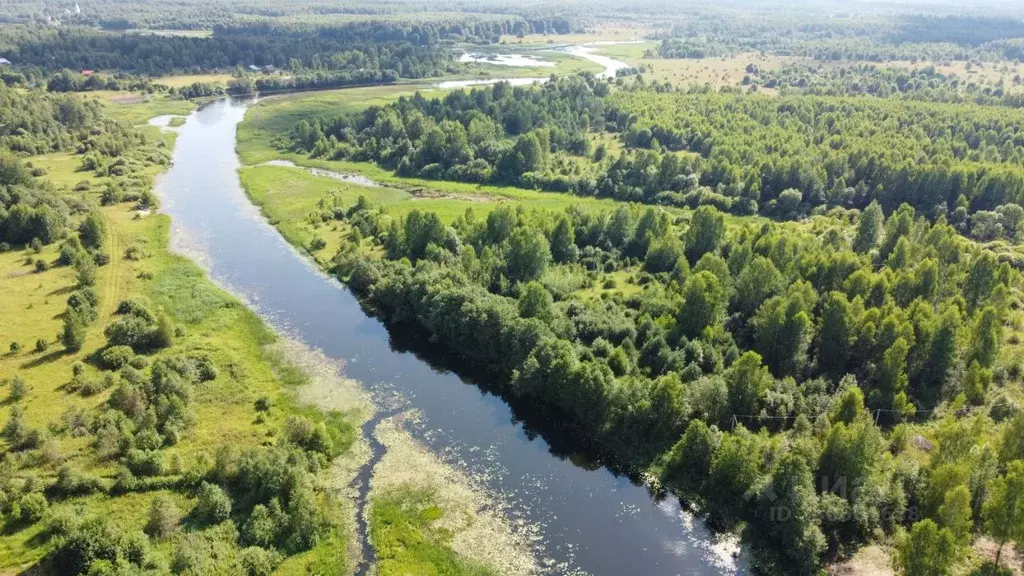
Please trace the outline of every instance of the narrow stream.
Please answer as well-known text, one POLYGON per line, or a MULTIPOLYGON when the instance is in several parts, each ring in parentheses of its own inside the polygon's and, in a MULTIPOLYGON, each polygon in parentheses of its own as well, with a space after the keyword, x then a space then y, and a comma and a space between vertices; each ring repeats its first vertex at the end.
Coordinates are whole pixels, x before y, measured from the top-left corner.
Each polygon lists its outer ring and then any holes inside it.
POLYGON ((477 385, 449 370, 455 365, 418 336, 397 329, 393 335, 377 320, 366 315, 348 289, 320 272, 281 238, 243 194, 237 173, 240 164, 235 152, 236 130, 248 104, 222 99, 199 108, 180 129, 171 167, 158 184, 165 210, 173 219, 173 247, 197 259, 213 279, 247 301, 273 326, 344 363, 346 373, 380 398, 396 393, 423 416, 408 430, 432 451, 480 480, 501 499, 512 526, 534 526, 539 535, 534 552, 545 561, 545 574, 644 575, 653 576, 738 574, 746 572, 744 558, 735 556, 736 542, 716 536, 671 499, 656 501, 646 489, 581 457, 571 440, 558 435, 558 424, 524 407, 514 408, 492 393, 486 381, 477 385))

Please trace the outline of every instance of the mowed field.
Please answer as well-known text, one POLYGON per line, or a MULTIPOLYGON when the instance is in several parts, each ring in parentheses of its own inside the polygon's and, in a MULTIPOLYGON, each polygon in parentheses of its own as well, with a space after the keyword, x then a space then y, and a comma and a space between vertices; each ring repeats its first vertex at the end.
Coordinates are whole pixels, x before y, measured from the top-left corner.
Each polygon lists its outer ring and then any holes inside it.
POLYGON ((232 74, 202 74, 176 75, 163 77, 154 79, 154 84, 177 88, 191 85, 195 83, 226 83, 232 79, 232 74))

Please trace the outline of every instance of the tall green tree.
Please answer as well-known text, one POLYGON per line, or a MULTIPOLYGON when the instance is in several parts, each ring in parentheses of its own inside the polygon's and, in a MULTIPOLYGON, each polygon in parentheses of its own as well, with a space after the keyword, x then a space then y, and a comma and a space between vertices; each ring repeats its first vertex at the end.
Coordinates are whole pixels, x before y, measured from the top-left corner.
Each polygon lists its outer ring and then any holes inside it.
POLYGON ((816 357, 819 369, 835 378, 845 373, 853 340, 851 311, 849 303, 844 293, 839 292, 830 292, 822 308, 821 324, 816 357))
POLYGON ((771 387, 774 380, 766 367, 762 365, 761 357, 755 352, 747 351, 729 369, 725 374, 729 392, 729 404, 732 414, 755 415, 759 414, 766 396, 771 387))
POLYGON ((550 244, 550 248, 553 260, 557 263, 570 263, 576 261, 579 255, 579 251, 575 244, 575 230, 571 222, 568 217, 563 215, 559 217, 551 236, 550 244))
POLYGON ((87 216, 82 223, 79 229, 79 235, 83 246, 88 249, 98 249, 102 248, 106 235, 106 226, 104 221, 102 215, 94 211, 87 216))
POLYGON ((752 316, 765 300, 783 290, 784 286, 783 276, 769 259, 762 256, 756 256, 751 261, 738 275, 735 286, 735 309, 746 316, 752 316))
POLYGON ((995 561, 998 566, 1003 546, 1009 541, 1020 545, 1024 544, 1024 461, 1017 460, 1010 463, 1004 476, 996 478, 989 486, 989 499, 984 503, 982 515, 988 532, 999 545, 995 561))
POLYGON ((724 216, 711 206, 702 206, 695 211, 689 226, 686 231, 684 243, 687 257, 691 263, 696 263, 704 254, 717 251, 725 236, 725 229, 724 216))
POLYGON ((988 306, 981 311, 973 326, 971 358, 984 367, 992 367, 998 357, 1002 327, 1000 318, 995 308, 988 306))
POLYGON ((698 418, 690 421, 683 436, 668 453, 665 466, 665 480, 679 487, 683 494, 691 498, 702 493, 701 487, 708 475, 720 442, 720 434, 698 418))
POLYGON ((796 375, 806 361, 807 350, 813 335, 813 326, 811 315, 816 298, 813 290, 808 283, 796 283, 786 295, 772 297, 762 305, 753 319, 753 324, 755 335, 755 348, 762 356, 766 364, 777 377, 796 375))
POLYGON ((687 279, 683 289, 684 302, 678 314, 677 321, 682 333, 689 338, 699 337, 705 328, 711 326, 720 320, 724 314, 726 301, 724 291, 718 279, 714 274, 705 271, 694 274, 687 279))
POLYGON ((546 288, 540 283, 536 281, 530 281, 521 290, 518 301, 518 307, 521 316, 525 318, 536 318, 545 322, 550 322, 554 317, 553 298, 546 288))
POLYGON ((541 232, 523 227, 516 230, 510 238, 507 256, 507 274, 510 280, 518 282, 526 282, 540 278, 546 269, 551 257, 548 241, 541 232))
POLYGON ((759 498, 756 519, 748 533, 759 546, 756 554, 761 568, 771 572, 811 576, 819 572, 822 552, 826 549, 826 540, 820 525, 821 513, 811 470, 802 456, 791 452, 783 456, 773 474, 769 485, 771 490, 759 498))
POLYGON ((936 523, 930 519, 926 519, 914 524, 910 534, 898 549, 898 566, 901 574, 908 576, 947 576, 958 555, 958 548, 956 538, 950 530, 945 528, 940 529, 936 523))
POLYGON ((885 218, 881 207, 877 201, 872 201, 864 210, 860 216, 857 232, 853 245, 853 249, 860 254, 868 251, 877 245, 884 223, 885 218))

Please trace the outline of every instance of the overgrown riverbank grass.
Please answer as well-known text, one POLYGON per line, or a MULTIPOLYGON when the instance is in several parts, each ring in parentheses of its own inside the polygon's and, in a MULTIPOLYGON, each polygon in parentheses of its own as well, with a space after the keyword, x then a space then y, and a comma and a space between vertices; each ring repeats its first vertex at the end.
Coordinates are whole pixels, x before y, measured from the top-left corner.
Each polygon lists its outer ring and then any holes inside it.
POLYGON ((151 118, 162 115, 188 115, 195 107, 195 103, 190 101, 174 99, 162 94, 150 94, 114 91, 96 91, 87 93, 84 97, 97 99, 102 103, 108 114, 136 125, 144 124, 151 118))
POLYGON ((246 121, 239 125, 236 149, 244 164, 257 164, 277 158, 270 144, 276 137, 289 134, 302 119, 313 119, 324 116, 332 116, 346 110, 356 110, 373 105, 382 105, 393 101, 402 95, 411 95, 418 89, 430 89, 429 84, 396 84, 392 85, 287 94, 264 99, 249 107, 246 116, 246 121))
POLYGON ((554 63, 553 66, 538 65, 534 66, 512 66, 496 64, 492 64, 485 62, 469 63, 466 77, 497 78, 548 77, 552 74, 572 74, 582 72, 598 73, 603 71, 604 67, 588 60, 562 52, 535 47, 528 50, 509 49, 502 46, 483 49, 471 46, 466 46, 462 48, 469 54, 502 54, 525 55, 538 59, 554 63))
POLYGON ((435 495, 425 490, 404 487, 376 497, 373 502, 370 514, 371 534, 379 560, 377 572, 378 576, 404 576, 408 574, 458 576, 498 576, 494 570, 460 558, 449 546, 452 535, 446 530, 435 525, 444 517, 444 511, 435 504, 435 495))

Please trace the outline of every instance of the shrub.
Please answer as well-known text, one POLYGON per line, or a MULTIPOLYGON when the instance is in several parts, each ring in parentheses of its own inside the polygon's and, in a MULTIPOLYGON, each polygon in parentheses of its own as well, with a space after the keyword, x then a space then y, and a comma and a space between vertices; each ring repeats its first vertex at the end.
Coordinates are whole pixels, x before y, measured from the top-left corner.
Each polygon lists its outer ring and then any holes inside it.
POLYGON ((175 532, 181 519, 181 514, 173 500, 165 496, 159 496, 153 500, 150 508, 148 521, 145 530, 146 533, 155 538, 160 539, 166 538, 175 532))
POLYGON ((98 297, 94 289, 90 287, 84 287, 76 290, 70 294, 67 301, 67 305, 72 308, 81 309, 87 307, 91 307, 95 308, 98 302, 98 297))
POLYGON ((105 334, 110 344, 114 346, 125 346, 137 350, 149 348, 152 341, 153 327, 151 323, 137 316, 125 316, 111 324, 105 329, 105 334))
POLYGON ((324 249, 327 245, 325 240, 318 236, 316 236, 309 242, 309 252, 316 252, 324 249))
POLYGON ((44 259, 36 259, 34 265, 34 269, 36 273, 41 273, 47 271, 49 267, 47 263, 44 259))
POLYGON ((156 450, 145 450, 133 449, 129 450, 125 458, 125 464, 130 471, 137 476, 142 477, 163 475, 164 469, 163 454, 156 450))
POLYGON ((118 370, 127 365, 134 359, 135 355, 134 350, 128 346, 121 345, 108 348, 101 352, 100 357, 101 364, 105 369, 112 370, 118 370))
POLYGON ((124 258, 131 261, 137 261, 141 260, 145 257, 145 253, 143 249, 139 246, 133 244, 125 249, 124 258))
POLYGON ((35 352, 40 353, 45 352, 49 346, 49 342, 44 338, 40 338, 36 340, 35 348, 35 352))
POLYGON ((108 253, 100 251, 94 253, 92 257, 94 262, 98 266, 104 266, 110 263, 110 257, 108 253))
POLYGON ((278 529, 286 522, 282 518, 283 514, 275 499, 269 508, 261 504, 254 506, 242 529, 243 540, 250 544, 263 547, 269 547, 276 541, 278 529))
POLYGON ((71 527, 67 534, 61 538, 54 548, 51 557, 57 574, 79 574, 90 573, 90 569, 97 564, 106 565, 128 563, 139 566, 145 563, 149 545, 143 535, 128 535, 119 530, 112 519, 93 517, 84 520, 71 527))
POLYGON ((45 516, 44 525, 44 535, 53 538, 57 538, 68 535, 80 521, 80 511, 69 507, 61 507, 59 508, 50 508, 45 516))
POLYGON ((258 547, 248 547, 241 551, 241 562, 243 569, 248 576, 270 576, 281 562, 281 556, 275 552, 258 547))
POLYGON ((111 206, 116 204, 123 200, 123 195, 119 190, 113 187, 108 187, 101 193, 101 205, 106 206, 111 206))
POLYGON ((37 237, 31 239, 29 246, 30 250, 34 253, 37 254, 41 253, 43 248, 43 244, 41 240, 37 237))
POLYGON ((255 407, 256 411, 261 412, 269 412, 271 404, 269 397, 263 396, 255 401, 255 407))
POLYGON ((40 177, 44 176, 48 173, 46 169, 41 167, 36 167, 31 169, 31 175, 34 177, 40 177))
POLYGON ((137 206, 141 210, 156 209, 159 205, 159 199, 151 190, 145 190, 140 194, 137 206))
POLYGON ((152 336, 151 345, 155 348, 166 348, 173 345, 176 332, 173 324, 167 315, 163 314, 158 319, 156 328, 153 332, 152 336))
POLYGON ((231 499, 223 489, 216 485, 207 482, 203 482, 199 491, 196 512, 199 517, 211 523, 219 523, 229 518, 231 512, 232 504, 231 499))
POLYGON ((27 393, 27 384, 24 379, 16 375, 11 382, 10 386, 9 399, 14 402, 21 401, 27 393))
POLYGON ((97 492, 102 491, 103 487, 99 479, 80 472, 76 471, 68 465, 64 465, 58 470, 57 479, 51 488, 56 495, 66 497, 85 495, 97 492))
POLYGON ((70 352, 76 352, 80 350, 84 344, 85 338, 87 333, 85 320, 81 314, 74 312, 75 309, 69 309, 64 316, 63 321, 63 327, 60 336, 60 340, 63 346, 70 352))
POLYGON ((19 353, 22 349, 22 345, 16 341, 12 341, 9 346, 9 350, 11 354, 15 354, 19 353))
POLYGON ((150 322, 155 321, 155 316, 150 312, 146 303, 138 299, 128 298, 120 302, 115 313, 122 315, 131 315, 139 317, 150 322))
POLYGON ((97 277, 97 268, 95 262, 90 258, 78 258, 75 265, 77 282, 82 287, 95 285, 97 277))
POLYGON ((73 191, 80 192, 89 191, 91 188, 91 182, 88 180, 82 180, 74 185, 73 191))
POLYGON ((58 264, 65 266, 70 266, 76 263, 76 262, 84 251, 77 236, 72 235, 65 241, 61 244, 60 253, 58 260, 58 264))
POLYGON ((27 524, 33 524, 43 519, 49 507, 49 503, 43 494, 38 492, 33 492, 23 496, 20 500, 21 517, 21 521, 27 524))
POLYGON ((284 426, 284 436, 290 442, 306 450, 319 452, 330 456, 334 447, 324 423, 316 423, 304 417, 292 415, 288 418, 284 426))

